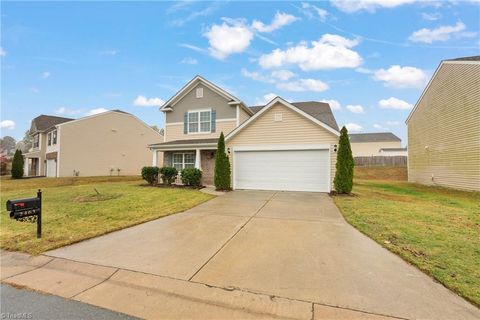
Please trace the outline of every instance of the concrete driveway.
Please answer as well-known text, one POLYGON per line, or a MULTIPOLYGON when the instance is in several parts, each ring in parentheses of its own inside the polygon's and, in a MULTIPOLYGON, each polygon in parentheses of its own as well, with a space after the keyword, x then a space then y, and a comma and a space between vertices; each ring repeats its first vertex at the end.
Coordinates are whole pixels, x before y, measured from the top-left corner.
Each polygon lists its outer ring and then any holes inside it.
MULTIPOLYGON (((312 309, 305 313, 307 318, 382 319, 386 316, 413 319, 480 319, 479 310, 371 240, 346 223, 328 195, 317 193, 250 191, 235 191, 211 200, 188 211, 73 245, 48 252, 47 255, 92 264, 123 269, 121 274, 116 274, 85 294, 81 300, 88 302, 109 299, 103 306, 107 307, 120 297, 114 297, 114 281, 139 285, 128 272, 133 271, 157 276, 161 290, 172 287, 178 296, 178 287, 202 285, 198 290, 205 290, 204 286, 254 295, 258 294, 292 303, 306 304, 312 309), (363 312, 350 314, 354 310, 363 312), (346 312, 339 315, 339 309, 346 312)), ((188 287, 191 293, 198 289, 188 287)), ((131 295, 122 299, 132 299, 131 295)))

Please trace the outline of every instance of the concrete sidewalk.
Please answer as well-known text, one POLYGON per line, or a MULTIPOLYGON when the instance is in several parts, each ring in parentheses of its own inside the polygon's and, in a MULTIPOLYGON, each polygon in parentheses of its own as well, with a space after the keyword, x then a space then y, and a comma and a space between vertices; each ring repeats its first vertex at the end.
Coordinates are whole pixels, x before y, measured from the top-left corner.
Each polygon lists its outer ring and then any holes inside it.
POLYGON ((393 319, 480 319, 480 313, 478 309, 359 232, 345 221, 328 195, 316 193, 234 191, 181 213, 48 252, 43 256, 33 258, 20 254, 2 253, 2 278, 5 282, 55 294, 142 318, 255 319, 393 319))

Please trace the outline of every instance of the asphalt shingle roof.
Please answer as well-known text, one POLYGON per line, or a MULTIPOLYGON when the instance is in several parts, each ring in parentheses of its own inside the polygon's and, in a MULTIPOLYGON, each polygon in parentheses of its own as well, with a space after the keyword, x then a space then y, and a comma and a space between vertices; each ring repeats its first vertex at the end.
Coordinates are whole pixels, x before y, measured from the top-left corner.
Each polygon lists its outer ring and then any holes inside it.
MULTIPOLYGON (((335 130, 340 131, 331 109, 328 103, 313 101, 308 101, 306 102, 296 102, 290 103, 293 105, 308 114, 327 125, 335 130)), ((266 106, 262 106, 254 106, 248 107, 255 113, 256 113, 266 106)))
POLYGON ((55 125, 63 123, 74 120, 75 119, 61 117, 45 115, 40 115, 32 120, 32 124, 34 124, 37 131, 43 131, 48 129, 55 125))
POLYGON ((469 56, 467 57, 462 57, 451 59, 445 60, 448 61, 480 61, 480 56, 469 56))
POLYGON ((350 142, 354 143, 357 142, 376 142, 397 141, 401 141, 401 139, 392 133, 390 132, 382 132, 380 133, 365 133, 353 134, 349 134, 350 142))

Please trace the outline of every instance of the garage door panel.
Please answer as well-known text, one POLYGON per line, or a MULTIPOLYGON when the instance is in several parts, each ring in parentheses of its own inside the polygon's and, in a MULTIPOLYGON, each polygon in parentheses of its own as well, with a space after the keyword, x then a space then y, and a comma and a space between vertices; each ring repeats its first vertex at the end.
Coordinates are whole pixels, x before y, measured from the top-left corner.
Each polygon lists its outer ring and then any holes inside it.
POLYGON ((330 169, 329 154, 329 150, 282 150, 280 151, 235 151, 235 187, 238 189, 254 189, 277 190, 300 191, 316 191, 327 192, 330 190, 329 185, 329 173, 330 169))

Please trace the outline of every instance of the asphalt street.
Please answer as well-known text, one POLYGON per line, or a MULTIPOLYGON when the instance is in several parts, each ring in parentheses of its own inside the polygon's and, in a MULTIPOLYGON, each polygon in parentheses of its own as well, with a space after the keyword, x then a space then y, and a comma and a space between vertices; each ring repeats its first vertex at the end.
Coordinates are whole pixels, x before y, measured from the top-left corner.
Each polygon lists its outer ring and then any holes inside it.
POLYGON ((13 319, 19 320, 24 319, 47 320, 62 319, 60 320, 92 319, 99 320, 122 319, 137 319, 124 314, 93 306, 88 304, 41 293, 24 289, 19 289, 3 284, 0 287, 0 319, 4 320, 13 319))

